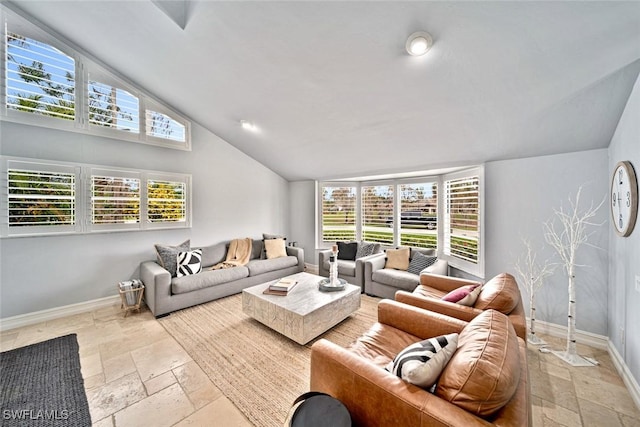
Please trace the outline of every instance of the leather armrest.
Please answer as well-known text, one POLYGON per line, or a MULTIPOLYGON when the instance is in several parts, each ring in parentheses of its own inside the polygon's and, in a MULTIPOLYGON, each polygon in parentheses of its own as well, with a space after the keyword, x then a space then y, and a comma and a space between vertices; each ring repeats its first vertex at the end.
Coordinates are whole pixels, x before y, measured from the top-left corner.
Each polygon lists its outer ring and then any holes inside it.
POLYGON ((391 300, 382 300, 378 305, 378 321, 385 324, 424 339, 451 333, 458 333, 468 324, 465 321, 438 313, 425 310, 416 307, 391 300))
POLYGON ((467 285, 478 284, 482 284, 481 282, 465 279, 442 275, 425 273, 420 275, 420 284, 442 291, 447 293, 460 287, 467 285))
POLYGON ((433 298, 426 298, 420 295, 409 293, 405 291, 397 291, 395 295, 395 300, 407 304, 426 310, 432 311, 466 321, 470 321, 482 312, 482 310, 454 303, 433 298))

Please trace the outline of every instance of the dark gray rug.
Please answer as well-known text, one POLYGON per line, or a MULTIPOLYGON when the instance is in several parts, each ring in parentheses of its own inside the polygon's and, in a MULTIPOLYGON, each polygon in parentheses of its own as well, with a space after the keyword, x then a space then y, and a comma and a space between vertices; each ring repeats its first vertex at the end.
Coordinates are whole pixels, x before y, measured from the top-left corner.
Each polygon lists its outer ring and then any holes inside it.
POLYGON ((91 419, 82 376, 76 334, 71 334, 62 337, 0 353, 0 425, 8 427, 18 426, 41 427, 91 427, 91 419))

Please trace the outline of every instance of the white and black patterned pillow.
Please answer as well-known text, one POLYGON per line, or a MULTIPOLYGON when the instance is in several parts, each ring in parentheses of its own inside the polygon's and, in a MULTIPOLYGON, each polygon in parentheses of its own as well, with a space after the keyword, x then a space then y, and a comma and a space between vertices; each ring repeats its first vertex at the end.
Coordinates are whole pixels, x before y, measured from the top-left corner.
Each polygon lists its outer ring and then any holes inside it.
POLYGON ((437 260, 437 256, 428 256, 423 254, 419 252, 413 252, 413 256, 408 267, 407 271, 414 274, 419 275, 421 271, 433 265, 437 260))
POLYGON ((356 254, 355 258, 357 259, 374 254, 376 249, 376 245, 380 244, 365 242, 363 241, 358 243, 356 254))
POLYGON ((458 336, 457 332, 452 334, 443 335, 418 342, 407 347, 398 354, 384 369, 410 383, 426 389, 431 388, 436 382, 442 371, 451 358, 457 348, 458 336))
POLYGON ((189 251, 185 252, 179 252, 177 256, 177 277, 181 277, 196 274, 202 271, 202 250, 198 249, 198 250, 189 251))

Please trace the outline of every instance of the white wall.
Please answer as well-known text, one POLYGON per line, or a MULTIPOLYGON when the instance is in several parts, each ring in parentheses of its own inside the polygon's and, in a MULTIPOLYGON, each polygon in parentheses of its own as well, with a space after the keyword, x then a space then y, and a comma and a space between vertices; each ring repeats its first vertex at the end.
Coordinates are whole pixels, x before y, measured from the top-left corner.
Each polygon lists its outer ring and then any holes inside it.
MULTIPOLYGON (((504 270, 515 275, 515 264, 524 251, 522 237, 529 238, 540 259, 550 258, 554 261, 559 262, 555 252, 544 240, 543 223, 554 218, 554 209, 569 208, 569 197, 574 199, 579 186, 583 186, 580 205, 584 209, 589 207, 592 202, 596 205, 605 200, 608 190, 607 163, 607 149, 601 149, 574 153, 492 162, 485 164, 486 190, 485 225, 486 279, 490 278, 504 270)), ((595 233, 589 238, 589 243, 601 249, 597 249, 583 245, 577 253, 577 263, 585 266, 576 270, 577 329, 603 335, 607 334, 607 296, 608 206, 605 201, 593 222, 604 224, 590 229, 595 233)), ((558 267, 553 275, 536 295, 536 307, 537 319, 561 325, 567 325, 568 293, 568 278, 563 268, 558 267)), ((529 306, 525 290, 521 289, 528 315, 529 306)))
POLYGON ((60 236, 9 238, 0 239, 0 318, 86 301, 116 294, 116 282, 137 277, 139 262, 155 258, 153 243, 176 244, 190 238, 193 246, 210 244, 238 237, 261 237, 261 233, 286 233, 289 222, 289 186, 284 179, 197 124, 192 125, 192 151, 188 152, 6 122, 0 122, 0 151, 3 155, 185 173, 192 173, 193 193, 192 229, 108 233, 60 236))
MULTIPOLYGON (((640 275, 640 220, 631 235, 625 238, 618 236, 610 226, 609 231, 610 250, 609 265, 609 316, 609 337, 626 364, 636 381, 640 382, 640 292, 636 291, 634 282, 636 277, 640 275)), ((633 165, 637 176, 640 176, 640 77, 636 82, 610 145, 608 167, 609 177, 618 161, 629 160, 633 165)))
POLYGON ((290 211, 289 216, 291 219, 288 237, 289 241, 296 241, 299 247, 304 248, 305 259, 305 263, 313 265, 317 265, 317 252, 315 248, 316 229, 315 227, 316 205, 316 185, 315 181, 297 181, 289 183, 289 190, 290 198, 289 209, 290 211))

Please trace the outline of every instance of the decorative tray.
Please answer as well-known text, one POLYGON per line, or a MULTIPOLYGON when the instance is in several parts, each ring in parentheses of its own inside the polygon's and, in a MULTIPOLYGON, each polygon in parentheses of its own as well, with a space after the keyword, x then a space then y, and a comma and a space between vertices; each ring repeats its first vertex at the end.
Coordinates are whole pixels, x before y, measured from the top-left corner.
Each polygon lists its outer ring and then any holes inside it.
POLYGON ((331 286, 329 278, 326 278, 319 281, 318 286, 320 291, 330 292, 333 291, 340 291, 345 289, 346 280, 342 279, 343 278, 338 278, 338 283, 339 284, 331 286))

